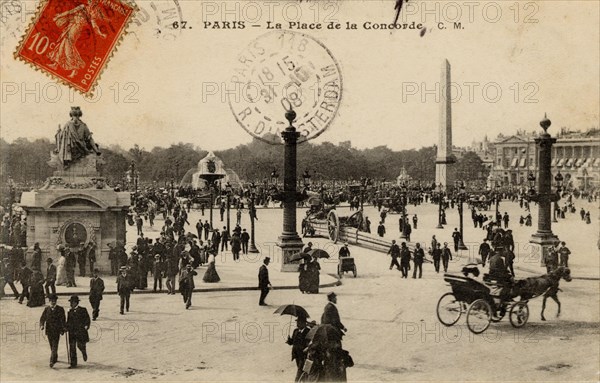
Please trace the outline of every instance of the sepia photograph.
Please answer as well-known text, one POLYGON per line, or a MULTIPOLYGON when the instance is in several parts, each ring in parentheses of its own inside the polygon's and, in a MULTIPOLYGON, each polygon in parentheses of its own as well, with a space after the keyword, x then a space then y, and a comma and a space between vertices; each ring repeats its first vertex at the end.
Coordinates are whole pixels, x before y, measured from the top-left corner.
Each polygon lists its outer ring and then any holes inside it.
POLYGON ((600 377, 600 2, 577 0, 453 1, 439 0, 0 0, 0 381, 5 382, 187 382, 509 382, 597 382, 600 377))

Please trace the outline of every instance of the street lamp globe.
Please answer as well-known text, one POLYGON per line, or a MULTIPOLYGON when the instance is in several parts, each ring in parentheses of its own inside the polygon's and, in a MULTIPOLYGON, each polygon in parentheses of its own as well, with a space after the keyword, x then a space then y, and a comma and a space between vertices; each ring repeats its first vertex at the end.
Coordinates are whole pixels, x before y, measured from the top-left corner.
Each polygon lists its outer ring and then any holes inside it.
POLYGON ((557 174, 554 178, 555 182, 556 182, 557 190, 561 191, 560 190, 562 186, 564 178, 562 174, 561 174, 559 170, 557 174))

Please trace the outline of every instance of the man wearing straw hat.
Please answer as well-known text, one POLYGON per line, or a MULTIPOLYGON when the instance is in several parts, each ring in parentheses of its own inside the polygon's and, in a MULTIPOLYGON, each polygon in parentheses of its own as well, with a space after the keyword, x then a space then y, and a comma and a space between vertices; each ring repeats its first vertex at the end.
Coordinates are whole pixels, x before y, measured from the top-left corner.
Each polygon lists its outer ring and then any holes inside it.
POLYGON ((68 335, 69 354, 70 364, 69 368, 77 368, 77 352, 76 347, 81 351, 84 361, 87 361, 86 343, 89 342, 89 336, 88 332, 91 322, 87 309, 79 306, 79 297, 75 295, 72 295, 69 300, 71 308, 68 313, 66 324, 68 335))

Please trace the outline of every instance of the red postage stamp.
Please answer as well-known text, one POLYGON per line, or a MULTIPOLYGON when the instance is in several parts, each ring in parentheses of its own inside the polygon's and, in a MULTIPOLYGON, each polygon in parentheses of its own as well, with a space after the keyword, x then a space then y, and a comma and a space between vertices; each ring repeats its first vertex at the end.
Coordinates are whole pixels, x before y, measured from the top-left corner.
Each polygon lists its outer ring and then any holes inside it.
POLYGON ((123 0, 42 0, 35 17, 15 52, 15 57, 48 74, 52 77, 78 90, 85 95, 91 94, 101 74, 120 42, 136 8, 134 4, 123 0))

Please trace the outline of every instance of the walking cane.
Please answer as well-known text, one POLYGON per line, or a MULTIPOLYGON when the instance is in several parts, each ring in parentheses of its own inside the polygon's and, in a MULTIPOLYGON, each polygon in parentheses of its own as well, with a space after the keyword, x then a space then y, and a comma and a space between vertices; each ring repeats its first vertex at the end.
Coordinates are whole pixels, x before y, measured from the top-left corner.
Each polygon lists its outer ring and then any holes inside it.
POLYGON ((69 334, 70 333, 66 332, 66 341, 67 355, 67 359, 70 366, 71 364, 70 356, 69 341, 69 334))

